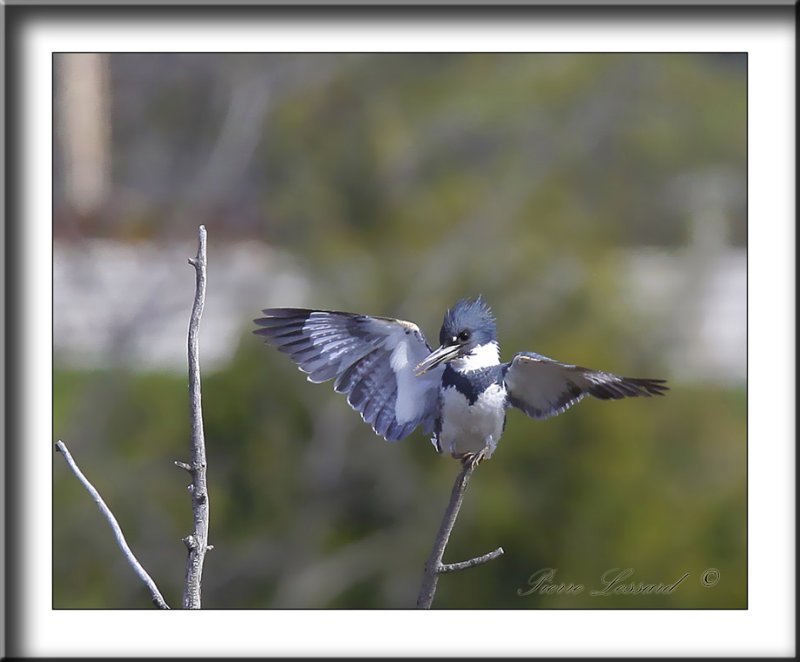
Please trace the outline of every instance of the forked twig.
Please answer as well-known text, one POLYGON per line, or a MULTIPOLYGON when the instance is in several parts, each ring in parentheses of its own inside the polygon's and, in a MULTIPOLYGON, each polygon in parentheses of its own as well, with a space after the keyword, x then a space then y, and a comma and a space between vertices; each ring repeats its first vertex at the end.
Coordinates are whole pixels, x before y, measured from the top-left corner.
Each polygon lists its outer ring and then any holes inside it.
POLYGON ((461 505, 468 482, 479 462, 479 458, 473 458, 464 461, 462 469, 455 481, 451 494, 449 503, 445 512, 430 556, 426 564, 422 584, 417 601, 417 608, 429 609, 435 595, 439 574, 458 571, 477 566, 502 556, 504 550, 500 547, 486 554, 466 561, 449 564, 442 563, 442 559, 461 505))

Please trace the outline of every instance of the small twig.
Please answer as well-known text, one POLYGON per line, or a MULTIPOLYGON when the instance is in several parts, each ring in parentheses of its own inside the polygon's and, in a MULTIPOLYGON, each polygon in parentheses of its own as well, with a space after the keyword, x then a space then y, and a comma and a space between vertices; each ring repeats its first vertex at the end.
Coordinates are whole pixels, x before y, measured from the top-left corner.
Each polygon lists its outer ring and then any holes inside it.
POLYGON ((504 551, 502 547, 498 547, 498 548, 484 555, 466 561, 447 564, 442 564, 438 570, 439 574, 443 574, 463 570, 486 563, 503 555, 504 551))
POLYGON ((128 545, 120 527, 116 519, 98 492, 81 471, 75 462, 65 444, 60 439, 55 445, 56 450, 63 455, 69 467, 91 496, 110 525, 119 546, 127 560, 139 577, 145 584, 150 592, 153 603, 161 609, 170 609, 155 583, 136 558, 128 545))
POLYGON ((188 551, 183 604, 185 609, 199 609, 201 605, 201 593, 202 573, 205 554, 210 548, 207 543, 209 526, 209 503, 206 479, 206 460, 202 414, 198 340, 199 325, 205 303, 206 283, 206 228, 201 225, 199 229, 199 240, 197 256, 188 260, 196 272, 196 291, 188 331, 188 360, 191 426, 191 463, 176 462, 176 466, 188 470, 192 478, 192 482, 189 488, 191 494, 194 524, 193 533, 183 539, 188 551))
POLYGON ((435 595, 438 579, 438 575, 461 570, 476 566, 497 558, 504 553, 502 547, 481 556, 466 561, 450 564, 443 564, 442 559, 461 505, 468 482, 478 463, 477 459, 464 460, 462 469, 455 481, 451 494, 449 503, 445 512, 430 556, 426 564, 422 584, 417 601, 417 608, 429 609, 435 595))

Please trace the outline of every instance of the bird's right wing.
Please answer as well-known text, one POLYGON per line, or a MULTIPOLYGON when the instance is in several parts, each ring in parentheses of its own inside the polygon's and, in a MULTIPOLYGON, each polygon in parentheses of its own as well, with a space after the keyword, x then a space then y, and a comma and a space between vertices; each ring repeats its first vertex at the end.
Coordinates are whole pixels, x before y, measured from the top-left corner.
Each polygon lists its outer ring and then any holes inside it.
POLYGON ((374 317, 343 312, 289 308, 264 309, 265 317, 254 321, 262 328, 253 331, 291 358, 313 383, 321 383, 335 378, 334 390, 347 394, 347 401, 378 434, 388 440, 397 440, 409 435, 420 423, 428 433, 432 428, 438 401, 438 393, 443 366, 418 377, 413 373, 414 367, 430 353, 431 349, 418 327, 412 323, 390 318, 374 317))
POLYGON ((561 413, 588 395, 605 400, 640 396, 663 395, 668 388, 663 379, 646 379, 623 377, 607 372, 593 370, 573 365, 565 364, 535 353, 523 352, 517 354, 510 363, 506 364, 505 380, 509 404, 520 409, 533 418, 544 419, 561 413))

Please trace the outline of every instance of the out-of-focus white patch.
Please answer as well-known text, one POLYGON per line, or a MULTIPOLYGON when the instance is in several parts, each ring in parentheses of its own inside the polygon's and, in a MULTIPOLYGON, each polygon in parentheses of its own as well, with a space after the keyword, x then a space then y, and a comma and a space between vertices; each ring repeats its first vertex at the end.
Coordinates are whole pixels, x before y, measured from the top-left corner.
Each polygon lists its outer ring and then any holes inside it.
MULTIPOLYGON (((154 371, 186 374, 186 330, 194 292, 194 272, 189 268, 190 286, 186 284, 187 273, 186 258, 197 253, 197 239, 182 243, 121 242, 110 240, 85 238, 78 242, 55 242, 53 246, 53 352, 55 365, 81 370, 114 367, 140 372, 154 371)), ((201 361, 205 372, 220 370, 229 365, 241 341, 252 342, 244 333, 259 310, 288 303, 303 306, 312 294, 313 285, 294 257, 257 242, 216 242, 209 236, 209 284, 201 326, 201 361)))

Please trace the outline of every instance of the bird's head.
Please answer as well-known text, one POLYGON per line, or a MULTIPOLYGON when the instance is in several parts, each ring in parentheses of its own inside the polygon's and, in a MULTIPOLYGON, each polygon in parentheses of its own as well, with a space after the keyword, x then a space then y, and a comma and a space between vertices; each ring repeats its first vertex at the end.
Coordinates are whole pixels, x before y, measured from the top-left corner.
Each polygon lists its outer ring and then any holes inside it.
POLYGON ((484 367, 498 363, 498 352, 495 320, 490 308, 480 296, 473 300, 462 299, 446 312, 440 332, 440 346, 415 367, 415 374, 421 375, 443 363, 455 361, 466 369, 484 367))

